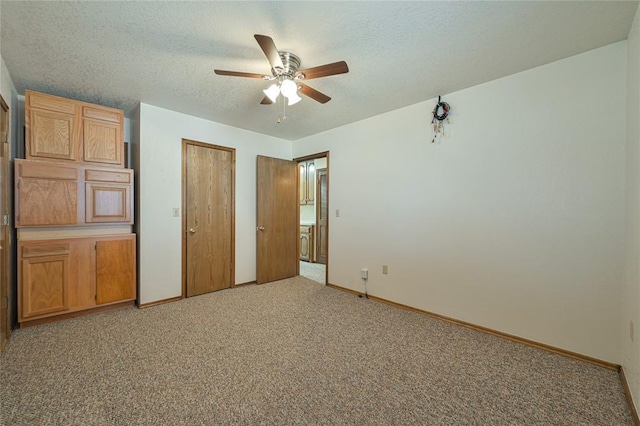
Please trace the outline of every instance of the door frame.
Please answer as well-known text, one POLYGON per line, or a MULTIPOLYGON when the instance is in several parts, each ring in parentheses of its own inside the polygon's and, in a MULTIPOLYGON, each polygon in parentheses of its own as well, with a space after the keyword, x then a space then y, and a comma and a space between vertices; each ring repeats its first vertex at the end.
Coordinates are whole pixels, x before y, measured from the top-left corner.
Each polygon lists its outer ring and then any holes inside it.
POLYGON ((2 197, 5 211, 0 211, 0 232, 3 234, 4 246, 0 255, 0 261, 2 264, 0 267, 0 304, 6 304, 5 308, 6 314, 0 323, 3 327, 5 332, 5 340, 0 342, 0 353, 4 348, 4 346, 9 340, 11 332, 12 314, 11 291, 11 233, 9 227, 10 219, 12 215, 12 206, 11 202, 12 194, 11 175, 10 171, 11 165, 11 154, 10 133, 11 129, 10 120, 11 120, 9 106, 0 94, 0 107, 1 111, 0 120, 0 135, 5 134, 7 140, 0 140, 0 149, 5 150, 5 143, 7 148, 1 160, 5 163, 1 169, 4 176, 0 190, 0 197, 2 197), (6 226, 3 222, 5 212, 8 220, 6 226))
POLYGON ((182 138, 182 213, 181 217, 182 223, 181 227, 182 235, 182 288, 181 299, 186 298, 187 294, 187 217, 186 215, 187 209, 187 146, 189 145, 226 151, 231 153, 231 170, 232 174, 231 185, 231 280, 231 288, 236 287, 235 278, 235 224, 236 216, 235 212, 236 196, 236 149, 219 145, 182 138))
MULTIPOLYGON (((327 164, 326 163, 327 183, 327 227, 326 225, 327 233, 327 257, 325 267, 325 285, 330 284, 328 279, 329 275, 329 266, 330 260, 329 252, 330 240, 329 241, 330 220, 330 151, 325 151, 317 153, 295 158, 292 160, 298 163, 305 161, 318 159, 322 158, 326 158, 327 164)), ((300 250, 300 227, 298 222, 298 253, 300 250)), ((298 199, 299 197, 300 191, 298 187, 298 199)), ((299 185, 299 178, 298 183, 299 185)))

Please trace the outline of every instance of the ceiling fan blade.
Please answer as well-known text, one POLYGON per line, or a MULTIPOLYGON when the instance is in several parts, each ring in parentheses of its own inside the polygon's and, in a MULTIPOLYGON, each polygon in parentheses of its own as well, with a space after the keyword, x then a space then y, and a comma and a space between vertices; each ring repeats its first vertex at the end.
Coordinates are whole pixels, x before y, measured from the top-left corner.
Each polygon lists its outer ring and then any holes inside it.
POLYGON ((349 69, 345 61, 337 62, 316 67, 306 69, 298 71, 295 75, 303 74, 305 80, 334 75, 348 73, 349 69))
POLYGON ((332 99, 328 96, 302 83, 298 82, 297 84, 300 92, 301 93, 323 104, 331 100, 332 99))
POLYGON ((263 74, 259 74, 242 72, 229 71, 223 70, 219 70, 215 69, 214 72, 218 75, 222 75, 240 77, 263 79, 265 77, 263 74))
POLYGON ((263 35, 255 34, 254 36, 267 58, 272 68, 275 69, 284 70, 284 66, 274 42, 271 37, 263 35))
POLYGON ((269 105, 273 103, 273 101, 267 96, 265 96, 260 103, 260 104, 265 105, 269 105))

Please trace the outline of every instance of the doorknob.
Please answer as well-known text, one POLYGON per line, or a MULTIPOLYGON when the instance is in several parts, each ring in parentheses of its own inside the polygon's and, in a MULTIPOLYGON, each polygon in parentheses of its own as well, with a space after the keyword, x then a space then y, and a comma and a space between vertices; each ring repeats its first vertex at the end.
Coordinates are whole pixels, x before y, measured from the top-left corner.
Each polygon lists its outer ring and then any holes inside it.
POLYGON ((189 233, 193 234, 197 231, 193 228, 190 228, 189 231, 189 233))
POLYGON ((264 226, 259 226, 257 229, 257 230, 262 231, 266 230, 265 229, 264 226))

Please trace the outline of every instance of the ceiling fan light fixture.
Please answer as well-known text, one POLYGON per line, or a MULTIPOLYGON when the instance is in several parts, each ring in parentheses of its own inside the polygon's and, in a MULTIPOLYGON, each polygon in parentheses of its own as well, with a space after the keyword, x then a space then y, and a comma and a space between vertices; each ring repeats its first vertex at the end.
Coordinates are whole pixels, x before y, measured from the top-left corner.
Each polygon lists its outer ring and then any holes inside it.
POLYGON ((277 98, 280 93, 280 89, 277 84, 273 83, 268 89, 263 90, 264 93, 272 102, 276 102, 277 98))
POLYGON ((280 91, 282 95, 288 98, 292 97, 293 96, 297 96, 297 87, 296 83, 289 79, 284 79, 281 84, 280 91))
POLYGON ((293 94, 287 97, 288 101, 288 106, 291 106, 297 103, 303 99, 295 93, 293 93, 293 94))

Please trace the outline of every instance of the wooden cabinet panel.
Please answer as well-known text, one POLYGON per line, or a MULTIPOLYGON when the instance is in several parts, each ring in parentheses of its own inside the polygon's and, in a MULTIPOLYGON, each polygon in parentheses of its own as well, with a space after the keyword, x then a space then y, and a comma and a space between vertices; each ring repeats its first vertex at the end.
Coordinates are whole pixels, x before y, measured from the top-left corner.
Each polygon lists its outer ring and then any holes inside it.
POLYGON ((124 223, 131 222, 132 201, 131 198, 131 186, 127 185, 96 183, 86 183, 86 192, 85 221, 88 223, 103 223, 107 222, 112 223, 124 223))
POLYGON ((46 244, 32 246, 22 252, 22 282, 20 288, 21 303, 19 303, 19 318, 26 318, 68 310, 69 276, 69 244, 54 243, 46 244))
POLYGON ((300 179, 299 187, 300 189, 300 205, 314 205, 315 185, 315 167, 313 159, 308 161, 303 161, 299 163, 300 179))
POLYGON ((299 191, 300 191, 299 195, 300 205, 306 205, 306 196, 307 186, 306 181, 307 171, 306 162, 299 162, 299 180, 300 178, 299 187, 299 191))
POLYGON ((76 160, 76 117, 73 115, 55 112, 44 111, 32 109, 30 112, 30 136, 27 142, 27 155, 34 158, 51 158, 59 160, 76 160))
POLYGON ((30 91, 25 91, 26 101, 26 105, 32 108, 36 108, 68 114, 72 115, 76 115, 76 102, 68 99, 51 95, 30 91))
POLYGON ((27 159, 62 160, 78 163, 101 163, 124 167, 124 114, 122 110, 87 103, 26 90, 25 95, 25 142, 27 159))
POLYGON ((121 164, 124 145, 121 136, 122 129, 120 123, 116 123, 96 120, 92 119, 83 119, 83 156, 85 162, 93 162, 115 164, 121 164))
POLYGON ((314 239, 313 235, 314 231, 314 225, 301 225, 300 228, 300 260, 303 260, 313 262, 314 258, 314 239))
POLYGON ((22 324, 70 313, 90 310, 102 305, 112 305, 135 300, 136 296, 136 239, 134 233, 126 235, 59 239, 52 240, 18 241, 18 260, 20 267, 18 271, 18 321, 22 324))
POLYGON ((98 182, 121 183, 132 183, 133 175, 133 171, 128 169, 117 170, 99 169, 85 169, 85 180, 88 181, 98 182))
POLYGON ((97 241, 96 246, 96 302, 98 305, 112 302, 135 299, 135 241, 131 237, 126 239, 102 241, 97 241))
POLYGON ((17 212, 17 227, 31 226, 78 225, 77 209, 78 203, 77 182, 58 180, 32 179, 22 179, 18 190, 19 208, 17 212))
POLYGON ((307 162, 307 174, 306 183, 307 187, 306 194, 306 198, 307 204, 314 204, 315 188, 315 165, 313 160, 307 162))
POLYGON ((87 106, 83 106, 83 117, 90 118, 103 121, 110 121, 116 123, 120 123, 122 119, 123 111, 105 107, 87 106))
POLYGON ((59 165, 41 162, 27 162, 23 160, 16 160, 16 227, 33 226, 78 225, 78 170, 71 165, 59 165))
POLYGON ((87 167, 83 165, 16 159, 16 227, 43 226, 79 226, 102 223, 133 223, 133 169, 87 167))

